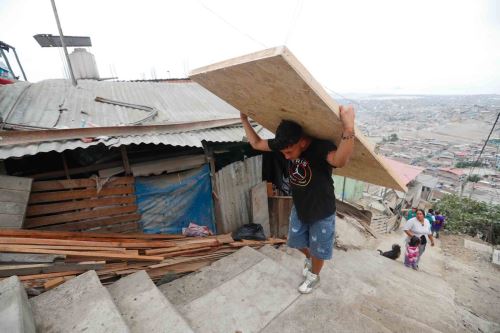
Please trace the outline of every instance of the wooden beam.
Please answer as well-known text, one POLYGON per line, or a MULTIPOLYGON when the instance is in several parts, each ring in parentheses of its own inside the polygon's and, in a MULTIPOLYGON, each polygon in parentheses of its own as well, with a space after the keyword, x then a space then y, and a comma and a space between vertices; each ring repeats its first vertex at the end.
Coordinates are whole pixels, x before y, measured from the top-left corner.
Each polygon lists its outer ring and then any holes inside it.
POLYGON ((101 136, 121 136, 140 135, 165 134, 199 130, 234 125, 240 123, 240 118, 229 118, 223 119, 172 123, 160 125, 146 125, 124 126, 76 128, 66 129, 53 129, 41 130, 19 131, 2 131, 0 135, 0 146, 23 145, 32 143, 49 142, 65 140, 79 140, 82 138, 93 138, 101 136))
POLYGON ((5 246, 0 246, 0 251, 4 252, 23 253, 55 254, 60 254, 69 255, 77 257, 90 257, 110 259, 136 260, 141 261, 162 261, 164 257, 158 256, 132 255, 98 251, 94 252, 75 251, 61 250, 35 249, 19 249, 11 247, 5 246))
POLYGON ((70 179, 70 175, 68 170, 69 170, 66 158, 64 151, 61 154, 61 156, 63 167, 65 174, 66 178, 69 179, 70 179))
POLYGON ((119 205, 134 204, 136 200, 136 196, 126 196, 124 197, 113 197, 94 199, 86 199, 77 201, 47 204, 31 205, 27 208, 26 216, 30 217, 39 215, 43 215, 52 213, 56 213, 75 210, 80 209, 119 205))
POLYGON ((127 185, 126 186, 111 188, 104 188, 98 192, 97 189, 87 189, 81 190, 61 191, 52 192, 36 193, 32 193, 29 200, 30 204, 36 203, 60 201, 76 199, 83 199, 87 198, 108 196, 115 195, 133 194, 134 190, 133 186, 127 185))
POLYGON ((18 244, 14 245, 7 243, 0 243, 0 246, 7 246, 11 247, 14 246, 20 248, 36 248, 43 249, 60 250, 83 251, 102 251, 122 253, 127 253, 128 250, 122 247, 110 247, 88 246, 82 246, 60 245, 51 245, 29 244, 18 244))
POLYGON ((20 276, 27 275, 61 272, 70 271, 79 271, 83 272, 89 270, 98 270, 104 267, 105 261, 92 263, 62 264, 47 264, 25 265, 18 265, 0 266, 0 277, 8 277, 14 275, 20 276))
POLYGON ((127 175, 131 175, 131 169, 127 153, 126 146, 122 145, 120 148, 121 150, 121 154, 123 162, 123 164, 126 176, 127 175))
MULTIPOLYGON (((37 181, 33 182, 31 191, 35 192, 71 189, 84 188, 96 188, 97 185, 95 180, 91 178, 84 178, 82 179, 59 180, 43 181, 37 181)), ((129 185, 134 183, 134 177, 119 177, 108 180, 104 185, 104 187, 108 187, 116 185, 129 185)))
POLYGON ((121 223, 130 222, 134 222, 137 224, 141 217, 141 215, 136 213, 131 213, 133 214, 117 215, 105 218, 94 219, 82 221, 78 221, 69 223, 47 226, 41 227, 45 230, 62 231, 74 231, 85 230, 112 225, 116 225, 121 223))
POLYGON ((114 247, 137 248, 160 248, 174 246, 176 245, 171 242, 167 241, 131 241, 127 242, 117 241, 84 241, 64 239, 45 239, 37 238, 5 237, 0 237, 0 244, 24 244, 47 245, 59 245, 82 246, 97 246, 113 248, 114 247))
POLYGON ((121 215, 121 214, 138 212, 137 211, 138 206, 134 205, 128 206, 121 206, 106 208, 102 208, 91 210, 52 215, 38 217, 34 217, 26 218, 24 223, 25 228, 31 228, 64 223, 88 219, 106 216, 121 215))
POLYGON ((163 239, 167 240, 172 239, 185 239, 186 237, 182 235, 160 234, 145 234, 141 233, 129 234, 126 235, 118 233, 117 234, 113 233, 102 234, 90 232, 75 232, 53 231, 28 230, 10 229, 0 229, 0 236, 13 236, 31 238, 44 238, 48 239, 53 238, 69 238, 73 239, 84 238, 119 238, 126 239, 122 242, 129 240, 134 242, 138 239, 153 239, 158 240, 163 239))

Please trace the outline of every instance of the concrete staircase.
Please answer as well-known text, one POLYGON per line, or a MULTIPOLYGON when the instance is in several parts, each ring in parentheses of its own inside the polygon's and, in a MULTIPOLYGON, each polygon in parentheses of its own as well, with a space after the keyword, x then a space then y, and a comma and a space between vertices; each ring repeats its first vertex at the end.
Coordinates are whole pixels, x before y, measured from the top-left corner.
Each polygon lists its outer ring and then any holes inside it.
POLYGON ((440 279, 438 273, 415 272, 370 250, 337 252, 333 262, 327 263, 321 273, 321 286, 310 295, 300 295, 296 289, 302 280, 303 256, 295 250, 265 246, 258 251, 246 247, 197 272, 163 285, 157 288, 144 271, 130 275, 107 287, 103 287, 94 271, 87 272, 29 301, 17 277, 13 277, 0 281, 0 332, 36 332, 67 332, 214 332, 227 333, 242 332, 419 332, 423 331, 436 332, 496 332, 500 326, 474 316, 454 303, 454 291, 440 279))

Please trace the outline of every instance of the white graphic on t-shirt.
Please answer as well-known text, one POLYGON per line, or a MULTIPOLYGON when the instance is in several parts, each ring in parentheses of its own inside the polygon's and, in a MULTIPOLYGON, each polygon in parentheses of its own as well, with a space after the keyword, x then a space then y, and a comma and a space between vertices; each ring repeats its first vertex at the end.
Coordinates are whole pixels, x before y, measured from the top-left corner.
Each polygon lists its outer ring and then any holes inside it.
POLYGON ((308 161, 304 159, 296 159, 290 163, 289 167, 290 183, 299 186, 307 186, 312 178, 312 174, 310 166, 308 161))

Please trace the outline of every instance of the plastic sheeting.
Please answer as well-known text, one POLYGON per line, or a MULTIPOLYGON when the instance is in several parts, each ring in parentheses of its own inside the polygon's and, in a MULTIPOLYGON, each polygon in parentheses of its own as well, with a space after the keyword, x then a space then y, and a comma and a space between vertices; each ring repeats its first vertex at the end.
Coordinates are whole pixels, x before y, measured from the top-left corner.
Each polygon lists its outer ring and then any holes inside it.
POLYGON ((182 228, 188 227, 190 222, 203 226, 207 226, 211 231, 215 233, 215 228, 212 197, 212 190, 210 178, 210 173, 208 165, 205 165, 201 168, 182 173, 149 177, 137 177, 135 183, 137 202, 141 216, 141 226, 144 233, 161 233, 178 234, 182 233, 182 228))

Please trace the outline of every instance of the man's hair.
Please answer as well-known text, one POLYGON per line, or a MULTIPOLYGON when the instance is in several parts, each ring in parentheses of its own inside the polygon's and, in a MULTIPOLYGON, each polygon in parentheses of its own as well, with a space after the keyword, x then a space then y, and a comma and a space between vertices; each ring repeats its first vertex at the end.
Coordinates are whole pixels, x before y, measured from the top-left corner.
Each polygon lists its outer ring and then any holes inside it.
POLYGON ((298 124, 292 121, 288 120, 282 120, 277 129, 274 141, 274 146, 277 150, 281 150, 285 149, 290 146, 297 143, 303 135, 303 131, 302 127, 298 124))

